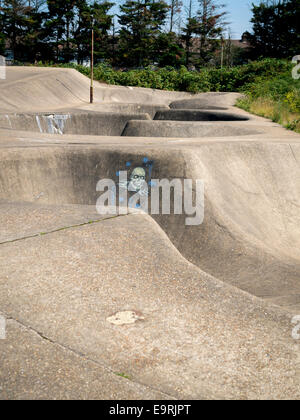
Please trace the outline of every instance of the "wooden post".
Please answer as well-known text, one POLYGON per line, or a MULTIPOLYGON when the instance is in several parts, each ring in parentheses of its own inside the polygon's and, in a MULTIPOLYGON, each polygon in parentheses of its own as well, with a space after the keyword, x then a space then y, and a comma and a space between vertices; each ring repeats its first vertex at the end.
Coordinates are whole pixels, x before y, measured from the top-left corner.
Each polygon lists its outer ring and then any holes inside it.
POLYGON ((221 40, 221 68, 223 68, 224 60, 224 40, 222 35, 221 40))
MULTIPOLYGON (((94 28, 92 25, 92 39, 91 56, 91 61, 90 65, 91 71, 91 77, 90 94, 90 103, 93 103, 93 94, 94 92, 93 85, 94 73, 93 75, 94 69, 94 28)), ((93 23, 92 24, 93 26, 93 23)))

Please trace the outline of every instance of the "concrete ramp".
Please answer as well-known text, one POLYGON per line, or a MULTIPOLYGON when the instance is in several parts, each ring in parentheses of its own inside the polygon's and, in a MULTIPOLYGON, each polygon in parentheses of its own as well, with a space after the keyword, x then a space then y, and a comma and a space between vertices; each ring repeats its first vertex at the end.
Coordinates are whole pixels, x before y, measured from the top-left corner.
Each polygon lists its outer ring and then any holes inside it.
MULTIPOLYGON (((6 72, 7 76, 6 80, 0 80, 0 112, 19 112, 49 110, 55 110, 70 107, 80 107, 89 105, 90 85, 90 80, 86 77, 73 69, 49 68, 21 67, 8 67, 6 72)), ((163 92, 156 90, 130 87, 110 86, 95 82, 95 88, 94 97, 96 105, 106 103, 111 104, 118 103, 154 105, 165 105, 177 99, 184 98, 191 98, 193 94, 174 92, 163 92)))

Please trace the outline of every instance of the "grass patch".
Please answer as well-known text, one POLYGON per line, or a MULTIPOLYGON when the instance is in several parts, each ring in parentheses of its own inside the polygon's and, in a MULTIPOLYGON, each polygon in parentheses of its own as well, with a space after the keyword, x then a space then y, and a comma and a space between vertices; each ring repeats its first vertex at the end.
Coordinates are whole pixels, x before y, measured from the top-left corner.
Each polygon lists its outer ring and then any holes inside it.
POLYGON ((125 374, 126 373, 121 373, 115 372, 115 375, 123 378, 129 380, 131 380, 131 377, 130 376, 125 374))
POLYGON ((249 84, 243 87, 242 91, 245 95, 243 99, 241 99, 237 102, 237 106, 251 113, 264 117, 269 118, 273 121, 280 124, 286 128, 300 133, 300 80, 293 79, 291 73, 286 71, 271 78, 261 77, 258 78, 255 83, 249 84))

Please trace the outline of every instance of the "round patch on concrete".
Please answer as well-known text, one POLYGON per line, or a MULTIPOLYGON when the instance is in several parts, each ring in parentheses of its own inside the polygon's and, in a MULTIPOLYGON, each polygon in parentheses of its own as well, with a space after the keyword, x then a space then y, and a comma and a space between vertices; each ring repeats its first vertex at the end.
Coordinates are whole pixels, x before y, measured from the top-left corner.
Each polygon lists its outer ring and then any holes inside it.
POLYGON ((112 324, 117 325, 132 324, 139 320, 144 319, 144 317, 134 311, 121 311, 107 318, 106 320, 112 324))

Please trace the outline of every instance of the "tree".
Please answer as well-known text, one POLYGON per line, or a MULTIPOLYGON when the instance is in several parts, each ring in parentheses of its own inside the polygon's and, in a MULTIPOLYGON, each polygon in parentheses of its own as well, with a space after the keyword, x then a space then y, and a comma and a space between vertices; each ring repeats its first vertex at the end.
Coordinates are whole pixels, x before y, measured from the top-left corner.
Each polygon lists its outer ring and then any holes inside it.
POLYGON ((112 53, 113 47, 113 43, 110 42, 109 32, 112 27, 113 23, 113 15, 108 14, 109 10, 113 7, 114 3, 108 1, 104 1, 100 3, 96 3, 91 7, 91 11, 94 21, 95 45, 95 59, 106 59, 110 58, 112 53))
POLYGON ((216 0, 198 0, 199 9, 195 14, 193 7, 193 0, 189 0, 188 16, 186 25, 183 29, 183 38, 186 48, 186 65, 194 64, 198 67, 205 65, 214 57, 214 54, 220 43, 219 38, 221 38, 226 22, 224 22, 224 17, 227 13, 223 10, 225 6, 216 0), (195 49, 198 48, 198 53, 196 58, 195 49), (192 60, 192 55, 195 58, 192 60))
POLYGON ((253 47, 252 51, 253 59, 260 56, 278 58, 291 57, 299 53, 300 47, 299 21, 300 19, 300 0, 286 0, 284 1, 262 2, 257 6, 252 4, 252 9, 253 17, 251 21, 253 24, 253 31, 250 37, 250 41, 253 47))
POLYGON ((78 10, 77 26, 74 32, 74 42, 77 46, 78 56, 78 62, 80 62, 90 54, 91 46, 91 29, 94 28, 94 36, 95 42, 94 46, 95 54, 95 59, 109 59, 112 55, 113 45, 110 45, 109 31, 112 27, 113 23, 113 15, 107 14, 114 4, 110 2, 106 1, 99 3, 95 2, 90 6, 85 0, 81 0, 77 6, 78 10))
POLYGON ((178 39, 178 38, 174 32, 170 32, 168 33, 162 33, 158 36, 157 41, 157 55, 156 53, 157 60, 157 64, 161 67, 170 66, 174 67, 178 67, 184 63, 185 52, 178 39))
POLYGON ((218 39, 221 37, 226 23, 223 18, 227 13, 221 10, 226 6, 224 4, 220 4, 215 0, 199 0, 199 8, 196 19, 196 27, 194 30, 196 35, 198 35, 199 45, 199 53, 198 66, 206 65, 213 55, 220 43, 218 39))
POLYGON ((178 14, 179 16, 181 12, 181 8, 183 4, 181 0, 171 0, 169 1, 170 17, 170 23, 169 32, 174 32, 174 28, 176 24, 177 22, 178 24, 178 14))
POLYGON ((65 32, 65 24, 64 20, 63 11, 61 8, 63 1, 61 0, 47 0, 47 4, 48 10, 47 17, 45 23, 45 41, 49 43, 54 47, 56 52, 55 55, 55 61, 59 61, 60 57, 60 45, 64 42, 63 39, 65 32))
POLYGON ((121 25, 119 50, 121 54, 121 59, 125 65, 132 66, 145 66, 150 64, 156 60, 155 53, 157 50, 157 40, 160 34, 161 29, 165 23, 169 9, 169 6, 162 0, 127 0, 120 8, 121 13, 119 17, 119 24, 121 25))
MULTIPOLYGON (((0 32, 0 55, 4 55, 5 51, 5 46, 6 40, 4 34, 0 32)), ((1 25, 0 27, 1 29, 1 25)))
POLYGON ((60 44, 63 48, 62 60, 69 63, 71 56, 71 50, 70 45, 72 42, 72 31, 71 24, 73 23, 75 16, 75 9, 77 1, 75 0, 47 0, 48 10, 48 18, 46 24, 49 39, 54 38, 55 40, 56 52, 56 56, 57 62, 60 57, 60 52, 59 50, 60 44))
POLYGON ((13 52, 15 59, 23 58, 22 43, 23 37, 24 37, 27 25, 27 17, 26 15, 29 10, 28 6, 24 0, 3 0, 0 8, 1 16, 1 27, 2 37, 7 38, 10 42, 10 48, 13 52))
POLYGON ((182 39, 185 45, 185 63, 187 67, 189 67, 191 59, 191 51, 192 45, 193 35, 197 26, 197 22, 194 16, 193 4, 193 0, 189 0, 188 6, 187 9, 187 21, 185 27, 183 27, 182 32, 182 39))
POLYGON ((25 50, 26 59, 29 61, 36 61, 44 56, 49 54, 49 46, 43 42, 44 34, 43 26, 43 22, 46 16, 45 5, 47 0, 28 0, 28 8, 26 12, 26 24, 25 33, 23 38, 23 42, 25 50), (46 54, 46 49, 48 51, 46 54))

